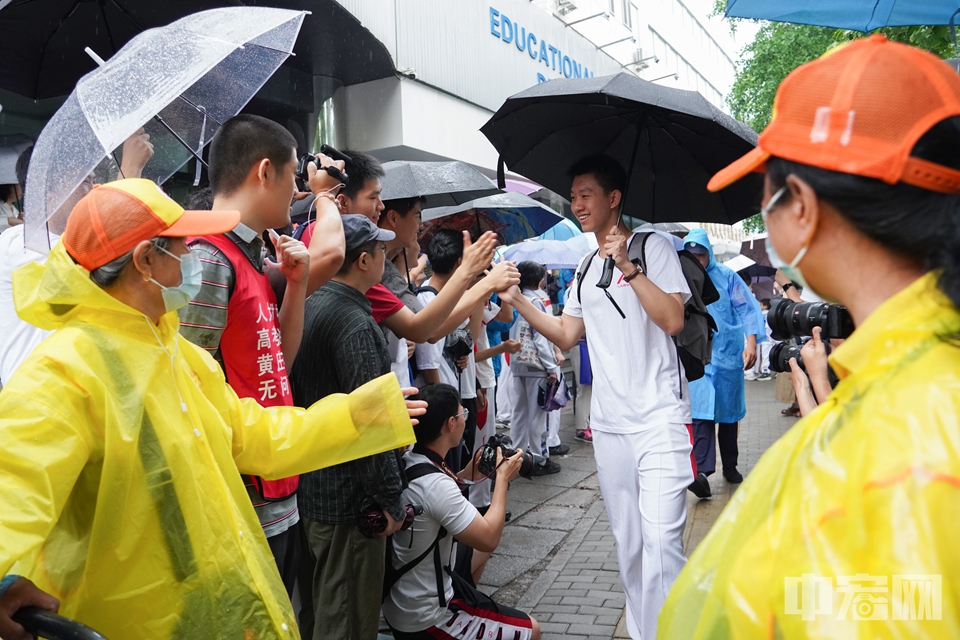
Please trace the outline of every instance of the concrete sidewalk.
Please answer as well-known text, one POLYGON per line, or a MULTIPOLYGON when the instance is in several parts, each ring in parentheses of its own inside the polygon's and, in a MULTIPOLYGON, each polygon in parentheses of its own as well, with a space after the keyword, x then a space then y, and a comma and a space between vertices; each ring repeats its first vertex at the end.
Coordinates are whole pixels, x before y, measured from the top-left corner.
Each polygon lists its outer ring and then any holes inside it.
MULTIPOLYGON (((514 516, 505 528, 499 548, 490 561, 479 587, 504 604, 529 612, 540 622, 543 639, 595 640, 627 637, 623 621, 624 596, 621 589, 614 541, 600 495, 592 446, 573 441, 573 412, 565 409, 561 426, 561 440, 572 447, 570 454, 557 459, 563 470, 558 474, 513 482, 509 492, 509 509, 514 516)), ((774 381, 747 381, 746 386, 747 418, 741 422, 739 470, 746 476, 764 451, 797 421, 779 414, 785 406, 774 401, 774 381)), ((737 487, 728 485, 718 472, 710 477, 713 499, 700 500, 688 492, 688 516, 684 537, 685 549, 688 556, 704 537, 737 487)))

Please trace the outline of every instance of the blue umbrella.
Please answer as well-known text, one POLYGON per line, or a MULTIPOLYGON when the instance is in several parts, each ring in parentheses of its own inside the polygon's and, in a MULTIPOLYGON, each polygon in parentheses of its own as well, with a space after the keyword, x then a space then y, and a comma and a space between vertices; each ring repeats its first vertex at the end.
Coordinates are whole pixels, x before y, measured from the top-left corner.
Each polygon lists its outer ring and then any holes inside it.
POLYGON ((539 239, 564 241, 582 234, 582 232, 578 226, 567 218, 563 218, 559 223, 540 235, 539 239))
POLYGON ((867 32, 878 28, 891 26, 952 25, 954 16, 960 5, 957 0, 790 0, 728 0, 726 17, 749 18, 821 26, 867 32))
POLYGON ((478 234, 490 230, 498 234, 500 241, 504 244, 512 244, 541 234, 563 220, 561 216, 547 206, 521 193, 507 192, 481 198, 459 205, 424 209, 421 218, 423 223, 419 235, 421 241, 431 236, 436 229, 444 228, 460 231, 467 230, 478 234))

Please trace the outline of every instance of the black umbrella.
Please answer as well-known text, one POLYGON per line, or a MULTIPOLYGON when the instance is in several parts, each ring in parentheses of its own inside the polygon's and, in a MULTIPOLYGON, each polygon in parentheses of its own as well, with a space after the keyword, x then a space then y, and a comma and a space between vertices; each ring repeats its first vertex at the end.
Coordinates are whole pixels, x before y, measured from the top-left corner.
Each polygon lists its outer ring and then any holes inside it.
POLYGON ((468 164, 458 161, 434 162, 410 161, 393 161, 382 164, 385 174, 381 181, 382 188, 381 197, 384 201, 406 198, 425 196, 429 207, 454 207, 481 198, 500 193, 496 185, 488 178, 468 164))
POLYGON ((625 72, 612 76, 587 79, 561 79, 548 81, 510 97, 480 130, 490 140, 509 169, 564 195, 570 192, 571 180, 566 171, 575 160, 591 154, 606 154, 619 161, 629 174, 622 213, 651 223, 695 221, 732 224, 756 212, 763 183, 759 173, 714 194, 705 188, 712 175, 754 148, 757 136, 750 128, 720 111, 698 93, 657 85, 625 72))
MULTIPOLYGON (((296 57, 285 63, 286 67, 314 75, 335 77, 346 84, 360 83, 394 75, 394 66, 388 50, 345 8, 333 0, 154 0, 10 0, 9 4, 0 1, 0 61, 0 88, 35 99, 68 95, 81 77, 95 68, 97 64, 83 52, 86 46, 108 59, 133 37, 148 29, 167 25, 187 15, 214 8, 251 5, 311 11, 294 50, 296 57)), ((304 89, 294 85, 290 90, 302 96, 304 89)))

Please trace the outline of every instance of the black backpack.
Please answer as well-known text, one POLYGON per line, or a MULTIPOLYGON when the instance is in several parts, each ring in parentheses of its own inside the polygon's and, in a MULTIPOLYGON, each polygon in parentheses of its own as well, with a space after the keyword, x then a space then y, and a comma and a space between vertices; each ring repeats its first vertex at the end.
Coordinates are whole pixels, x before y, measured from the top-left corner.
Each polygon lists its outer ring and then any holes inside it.
MULTIPOLYGON (((691 297, 684 306, 684 326, 680 333, 673 337, 687 380, 692 382, 704 376, 706 364, 711 360, 713 335, 718 329, 714 320, 706 309, 707 305, 720 300, 720 295, 706 271, 695 256, 685 249, 678 251, 682 272, 691 292, 691 297)), ((628 246, 628 257, 639 262, 640 267, 646 274, 645 245, 652 232, 644 232, 638 251, 634 249, 634 241, 640 233, 633 235, 628 246)), ((576 275, 578 300, 580 298, 583 279, 593 259, 599 253, 597 248, 582 262, 576 275)))
MULTIPOLYGON (((392 535, 388 537, 386 545, 385 567, 382 591, 382 601, 385 601, 392 589, 400 579, 404 575, 420 563, 432 552, 436 575, 438 595, 441 608, 446 608, 445 592, 443 581, 444 569, 440 553, 439 543, 447 535, 447 531, 441 526, 436 537, 430 546, 422 553, 411 561, 398 568, 394 568, 393 563, 394 548, 392 535)), ((435 464, 423 462, 401 470, 405 486, 412 480, 434 473, 444 473, 435 464)))

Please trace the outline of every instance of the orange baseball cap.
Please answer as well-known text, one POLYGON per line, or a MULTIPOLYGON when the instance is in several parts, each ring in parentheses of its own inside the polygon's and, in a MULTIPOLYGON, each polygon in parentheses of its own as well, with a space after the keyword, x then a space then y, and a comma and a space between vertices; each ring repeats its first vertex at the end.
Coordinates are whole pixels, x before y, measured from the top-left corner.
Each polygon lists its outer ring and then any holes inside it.
POLYGON ((240 220, 240 211, 186 211, 150 180, 137 178, 120 180, 96 186, 80 200, 71 212, 61 241, 68 252, 79 264, 90 272, 129 252, 140 242, 160 236, 179 237, 222 234, 235 228, 240 220))
POLYGON ((960 193, 960 171, 909 156, 918 139, 940 121, 960 114, 960 75, 935 55, 910 46, 889 41, 881 34, 847 43, 794 70, 782 81, 775 98, 772 120, 759 137, 757 147, 713 176, 708 185, 709 191, 718 191, 754 171, 764 171, 766 160, 772 156, 828 170, 878 179, 890 184, 902 182, 939 193, 960 193))

